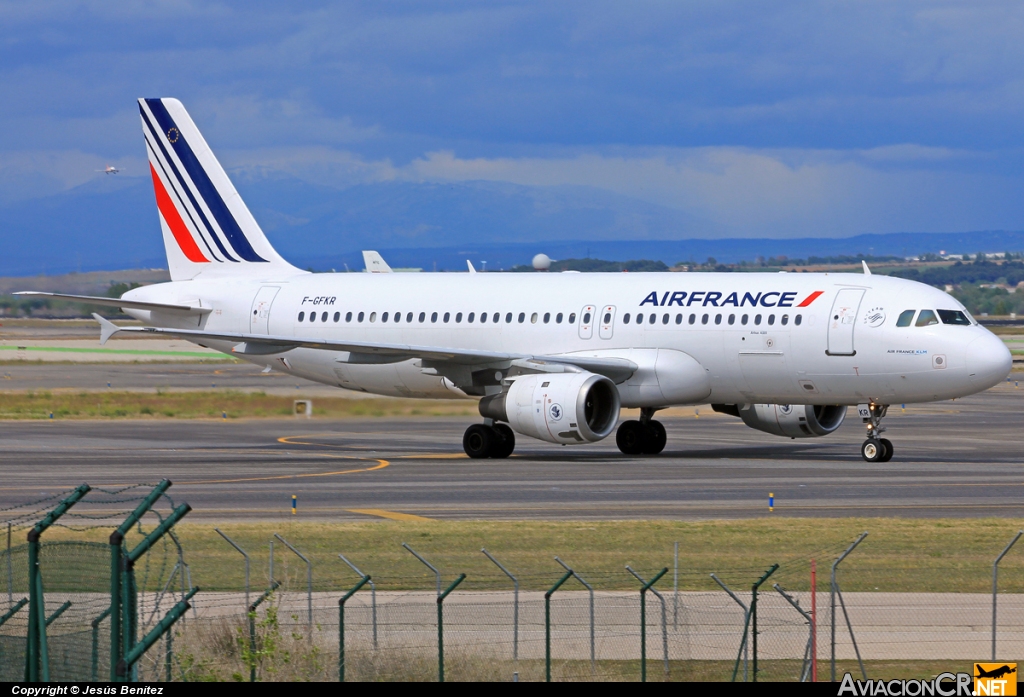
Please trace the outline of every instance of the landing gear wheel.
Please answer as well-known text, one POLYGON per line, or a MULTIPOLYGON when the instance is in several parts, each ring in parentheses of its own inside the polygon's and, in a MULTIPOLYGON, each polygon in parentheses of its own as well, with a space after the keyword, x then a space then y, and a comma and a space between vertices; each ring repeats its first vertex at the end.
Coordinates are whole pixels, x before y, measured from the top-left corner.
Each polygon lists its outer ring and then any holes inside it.
POLYGON ((868 462, 877 462, 884 461, 883 458, 887 450, 880 440, 869 438, 863 442, 861 449, 861 453, 864 460, 868 462))
POLYGON ((466 430, 463 440, 463 446, 466 453, 470 458, 479 459, 489 457, 494 446, 498 439, 497 435, 492 428, 483 424, 473 424, 466 430))
POLYGON ((512 453, 515 447, 515 436, 513 431, 507 424, 499 423, 493 426, 493 432, 495 436, 495 440, 490 453, 490 458, 501 459, 509 457, 512 453))
POLYGON ((664 449, 667 442, 667 434, 662 422, 651 420, 646 425, 646 437, 644 440, 642 450, 643 454, 654 455, 661 453, 664 449))
POLYGON ((621 452, 627 455, 639 455, 643 453, 647 434, 647 431, 639 421, 632 420, 628 421, 624 421, 619 427, 616 434, 616 443, 621 452))
POLYGON ((892 443, 887 439, 883 438, 879 440, 884 449, 884 452, 882 456, 879 460, 879 462, 889 462, 893 456, 894 450, 892 443))

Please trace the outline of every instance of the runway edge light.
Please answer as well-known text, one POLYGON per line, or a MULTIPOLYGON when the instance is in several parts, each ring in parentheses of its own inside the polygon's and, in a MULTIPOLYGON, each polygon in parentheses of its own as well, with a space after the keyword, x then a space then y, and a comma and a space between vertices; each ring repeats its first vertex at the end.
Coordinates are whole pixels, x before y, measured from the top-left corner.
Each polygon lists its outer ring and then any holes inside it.
POLYGON ((774 494, 770 492, 768 501, 769 505, 769 511, 773 513, 774 507, 774 494))
POLYGON ((293 494, 292 499, 292 504, 291 509, 292 515, 296 515, 297 513, 297 496, 293 494))

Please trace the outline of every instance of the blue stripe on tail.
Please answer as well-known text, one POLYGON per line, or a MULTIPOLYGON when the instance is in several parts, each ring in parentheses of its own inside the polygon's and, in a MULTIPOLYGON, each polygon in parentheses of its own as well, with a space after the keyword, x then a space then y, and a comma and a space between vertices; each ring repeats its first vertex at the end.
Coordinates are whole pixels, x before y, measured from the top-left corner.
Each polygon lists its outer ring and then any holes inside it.
MULTIPOLYGON (((212 213, 234 250, 243 260, 251 262, 267 262, 256 253, 242 231, 220 195, 184 138, 180 134, 171 144, 179 159, 212 213)), ((145 101, 165 134, 172 128, 178 129, 160 99, 146 99, 145 101)))

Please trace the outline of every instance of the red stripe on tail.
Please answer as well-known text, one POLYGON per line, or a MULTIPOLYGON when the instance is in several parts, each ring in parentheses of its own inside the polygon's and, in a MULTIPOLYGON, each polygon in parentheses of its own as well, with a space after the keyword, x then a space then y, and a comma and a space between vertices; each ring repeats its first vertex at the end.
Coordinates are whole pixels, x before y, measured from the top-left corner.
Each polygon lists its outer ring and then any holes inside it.
POLYGON ((209 261, 202 253, 180 215, 151 164, 150 166, 158 209, 166 222, 181 250, 189 261, 200 263, 209 263, 209 261))
POLYGON ((800 303, 796 307, 806 307, 810 305, 816 299, 823 294, 823 291, 815 291, 800 303))

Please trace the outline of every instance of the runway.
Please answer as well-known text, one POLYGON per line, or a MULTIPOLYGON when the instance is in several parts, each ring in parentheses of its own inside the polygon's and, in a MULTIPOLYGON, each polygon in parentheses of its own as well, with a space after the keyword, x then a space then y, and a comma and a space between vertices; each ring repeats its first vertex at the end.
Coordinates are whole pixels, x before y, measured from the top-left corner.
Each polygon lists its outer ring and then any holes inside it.
POLYGON ((858 454, 864 431, 852 408, 840 431, 822 439, 784 440, 746 428, 738 419, 715 414, 664 419, 670 440, 661 456, 636 458, 620 455, 612 439, 582 447, 559 447, 521 437, 511 459, 472 461, 461 453, 461 436, 471 418, 202 421, 151 420, 0 422, 0 508, 86 482, 99 487, 172 478, 174 499, 192 504, 191 521, 269 520, 289 517, 290 496, 297 495, 299 517, 306 520, 461 519, 694 519, 768 516, 982 516, 1021 517, 1024 512, 1024 429, 1020 429, 1024 393, 1011 383, 974 397, 941 404, 891 408, 885 423, 897 453, 889 464, 866 464, 858 454), (776 511, 768 513, 768 492, 775 494, 776 511))

